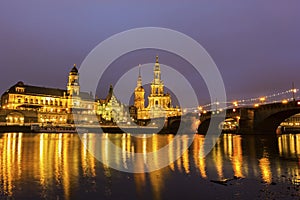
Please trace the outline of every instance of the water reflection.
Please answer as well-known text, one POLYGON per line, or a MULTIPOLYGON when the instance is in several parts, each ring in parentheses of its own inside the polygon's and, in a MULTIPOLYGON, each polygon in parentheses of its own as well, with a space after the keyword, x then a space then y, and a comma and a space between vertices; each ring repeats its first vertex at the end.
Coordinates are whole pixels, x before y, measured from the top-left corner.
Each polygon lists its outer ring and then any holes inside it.
POLYGON ((119 173, 108 166, 113 163, 124 168, 132 166, 137 170, 147 167, 148 158, 147 153, 154 152, 153 161, 154 165, 158 165, 163 159, 172 160, 178 156, 181 149, 185 149, 192 137, 188 135, 184 135, 174 142, 170 143, 174 139, 174 135, 156 135, 146 138, 137 138, 127 134, 104 134, 100 135, 94 134, 82 134, 82 140, 75 134, 37 134, 7 133, 0 135, 0 196, 20 197, 25 194, 21 191, 26 191, 27 198, 52 198, 54 194, 56 198, 70 199, 84 193, 96 193, 108 198, 113 197, 113 180, 120 184, 120 187, 134 187, 137 196, 141 198, 150 193, 154 199, 161 199, 168 183, 174 176, 189 175, 209 180, 220 180, 234 177, 232 176, 258 179, 270 184, 275 180, 278 181, 282 175, 295 177, 299 175, 300 135, 282 135, 277 138, 272 137, 244 136, 229 134, 222 135, 208 156, 204 157, 204 151, 205 137, 201 135, 196 135, 190 148, 184 152, 181 157, 164 168, 148 174, 144 173, 133 174, 119 173), (167 156, 163 158, 158 157, 155 152, 169 143, 167 156), (106 161, 105 165, 99 162, 84 148, 92 149, 106 161), (113 150, 108 147, 110 141, 125 151, 120 154, 113 154, 113 150), (143 157, 136 157, 136 153, 141 153, 143 157), (132 176, 133 183, 128 182, 132 176))

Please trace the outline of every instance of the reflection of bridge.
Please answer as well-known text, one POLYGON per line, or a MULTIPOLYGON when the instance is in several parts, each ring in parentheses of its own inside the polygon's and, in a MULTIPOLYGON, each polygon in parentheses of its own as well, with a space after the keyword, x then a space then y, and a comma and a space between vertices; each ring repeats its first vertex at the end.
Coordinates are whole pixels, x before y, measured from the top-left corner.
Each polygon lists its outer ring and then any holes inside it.
MULTIPOLYGON (((219 124, 224 121, 224 113, 226 120, 230 118, 234 119, 238 122, 238 126, 236 131, 243 134, 264 133, 275 133, 278 126, 286 119, 300 112, 300 102, 294 101, 288 102, 264 104, 254 107, 245 107, 233 108, 220 111, 216 111, 202 112, 200 118, 201 124, 199 125, 198 132, 201 133, 206 133, 208 129, 210 122, 213 117, 214 121, 212 126, 217 129, 219 124), (220 117, 223 116, 223 119, 220 117)), ((173 118, 169 120, 169 126, 172 127, 174 123, 178 123, 179 118, 173 118)))

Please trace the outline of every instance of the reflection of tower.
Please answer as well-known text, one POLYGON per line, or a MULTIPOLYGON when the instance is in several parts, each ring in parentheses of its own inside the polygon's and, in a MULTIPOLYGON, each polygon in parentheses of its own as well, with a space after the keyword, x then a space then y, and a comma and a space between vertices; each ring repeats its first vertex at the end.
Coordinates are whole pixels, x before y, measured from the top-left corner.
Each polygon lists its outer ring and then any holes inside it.
POLYGON ((67 89, 68 95, 73 95, 71 96, 79 95, 80 88, 79 83, 79 77, 78 68, 77 70, 75 63, 72 69, 69 74, 67 89))
POLYGON ((144 109, 144 101, 145 103, 144 96, 145 92, 143 87, 142 85, 141 70, 140 71, 141 67, 140 65, 139 68, 139 74, 137 82, 137 87, 135 89, 135 94, 134 105, 136 108, 141 110, 144 109))

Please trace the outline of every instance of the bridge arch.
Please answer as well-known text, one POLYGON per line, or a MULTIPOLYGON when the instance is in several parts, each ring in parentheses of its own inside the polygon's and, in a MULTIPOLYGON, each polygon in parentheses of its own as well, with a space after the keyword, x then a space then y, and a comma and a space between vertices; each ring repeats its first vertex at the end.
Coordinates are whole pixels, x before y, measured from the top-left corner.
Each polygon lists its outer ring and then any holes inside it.
POLYGON ((294 115, 300 113, 300 108, 296 109, 291 109, 279 111, 275 113, 269 114, 271 115, 266 116, 262 119, 258 121, 258 119, 255 123, 254 130, 255 132, 274 133, 276 132, 276 130, 281 123, 286 119, 293 116, 294 115))
MULTIPOLYGON (((210 125, 211 117, 211 116, 203 118, 202 117, 202 121, 200 117, 200 123, 198 127, 198 133, 202 134, 206 134, 209 126, 210 125)), ((236 117, 239 115, 234 116, 232 115, 228 115, 224 118, 226 119, 219 117, 221 118, 216 117, 216 125, 218 125, 214 128, 220 128, 221 123, 223 123, 227 121, 233 119, 231 120, 236 120, 236 117)))

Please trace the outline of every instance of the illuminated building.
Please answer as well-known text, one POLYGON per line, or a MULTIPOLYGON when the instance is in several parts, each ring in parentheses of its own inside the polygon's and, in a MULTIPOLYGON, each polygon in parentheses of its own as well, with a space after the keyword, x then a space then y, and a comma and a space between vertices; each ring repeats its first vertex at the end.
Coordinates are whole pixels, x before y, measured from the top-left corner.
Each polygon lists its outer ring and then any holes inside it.
POLYGON ((118 122, 116 123, 122 122, 126 122, 130 119, 129 114, 126 110, 128 110, 128 108, 117 99, 113 92, 113 86, 111 85, 107 96, 106 99, 100 100, 102 99, 97 100, 98 104, 97 105, 97 110, 96 112, 99 117, 100 115, 100 121, 105 121, 118 122))
POLYGON ((153 80, 151 84, 151 91, 148 97, 148 105, 149 106, 145 107, 145 91, 142 85, 142 80, 140 71, 139 69, 139 74, 137 82, 137 86, 135 89, 135 94, 134 105, 137 109, 137 119, 144 119, 164 117, 181 116, 181 110, 177 107, 175 108, 172 106, 170 94, 164 92, 164 84, 161 78, 161 74, 160 65, 158 60, 158 56, 156 56, 156 62, 154 66, 154 76, 153 80))
POLYGON ((2 109, 0 112, 0 121, 9 124, 17 124, 21 125, 25 123, 59 124, 73 123, 72 115, 72 111, 80 114, 82 118, 82 122, 92 123, 91 119, 92 114, 95 114, 96 103, 93 99, 92 94, 80 91, 79 78, 79 72, 75 64, 69 74, 67 86, 67 90, 53 88, 49 88, 27 85, 20 81, 7 90, 1 97, 1 103, 2 109))

